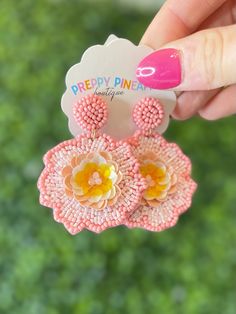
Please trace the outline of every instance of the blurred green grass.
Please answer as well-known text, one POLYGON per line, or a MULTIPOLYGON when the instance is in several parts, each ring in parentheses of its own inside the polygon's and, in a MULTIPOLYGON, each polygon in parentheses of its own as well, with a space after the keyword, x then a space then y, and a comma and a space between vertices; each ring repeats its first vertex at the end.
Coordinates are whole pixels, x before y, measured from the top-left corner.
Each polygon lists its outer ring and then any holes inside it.
POLYGON ((38 205, 37 178, 42 168, 42 155, 52 146, 70 137, 67 126, 67 120, 60 108, 60 98, 65 88, 64 78, 68 68, 79 60, 83 51, 92 44, 104 42, 110 32, 137 43, 154 12, 149 15, 117 5, 110 1, 68 1, 56 0, 35 2, 27 0, 16 1, 5 1, 0 2, 0 154, 0 174, 1 178, 0 199, 0 313, 21 314, 58 314, 73 313, 86 314, 147 313, 152 314, 193 313, 202 314, 215 313, 234 314, 236 310, 236 252, 235 248, 236 238, 236 145, 235 116, 216 122, 209 122, 196 118, 183 122, 173 121, 166 134, 167 139, 178 143, 193 162, 193 175, 199 186, 190 210, 181 217, 176 227, 161 233, 153 233, 141 230, 130 230, 120 227, 95 235, 87 231, 73 237, 64 230, 63 226, 53 222, 51 211, 38 205))

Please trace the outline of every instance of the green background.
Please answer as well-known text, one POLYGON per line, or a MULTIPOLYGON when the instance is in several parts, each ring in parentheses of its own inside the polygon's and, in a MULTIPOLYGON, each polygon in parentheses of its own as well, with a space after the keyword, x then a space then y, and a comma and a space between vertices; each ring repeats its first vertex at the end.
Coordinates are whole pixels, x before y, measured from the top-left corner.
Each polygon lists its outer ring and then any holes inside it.
POLYGON ((60 0, 42 1, 0 1, 0 183, 0 313, 21 314, 75 314, 126 314, 217 313, 236 314, 236 162, 236 141, 235 116, 212 123, 196 118, 183 122, 173 121, 165 136, 170 140, 178 143, 193 161, 193 176, 199 185, 190 210, 181 217, 176 227, 161 233, 153 233, 138 229, 134 230, 118 227, 98 235, 85 231, 75 236, 69 235, 63 226, 53 221, 51 210, 39 205, 36 182, 42 167, 42 156, 49 148, 70 137, 66 118, 60 109, 60 98, 65 89, 64 78, 69 67, 80 60, 82 52, 91 45, 103 42, 111 32, 137 43, 155 11, 148 13, 128 8, 111 1, 64 1, 60 0))

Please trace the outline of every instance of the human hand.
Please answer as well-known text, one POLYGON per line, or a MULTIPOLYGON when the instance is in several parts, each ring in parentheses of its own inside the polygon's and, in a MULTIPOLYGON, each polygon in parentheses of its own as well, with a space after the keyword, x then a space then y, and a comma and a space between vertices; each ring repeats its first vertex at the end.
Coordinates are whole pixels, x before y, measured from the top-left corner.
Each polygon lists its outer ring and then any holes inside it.
POLYGON ((141 41, 141 44, 147 45, 158 51, 153 53, 142 60, 138 67, 137 72, 138 80, 146 86, 158 89, 172 89, 177 91, 177 105, 172 117, 179 119, 187 119, 198 113, 202 117, 209 120, 213 120, 227 116, 236 113, 236 23, 236 0, 167 0, 155 17, 147 29, 141 41))

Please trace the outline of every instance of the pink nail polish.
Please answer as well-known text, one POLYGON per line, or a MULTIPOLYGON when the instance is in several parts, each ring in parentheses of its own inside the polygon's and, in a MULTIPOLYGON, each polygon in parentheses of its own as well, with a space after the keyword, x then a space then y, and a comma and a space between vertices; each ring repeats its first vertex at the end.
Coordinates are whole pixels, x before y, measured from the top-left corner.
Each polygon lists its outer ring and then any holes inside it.
POLYGON ((181 70, 180 53, 177 49, 168 48, 166 49, 162 49, 154 52, 149 55, 142 60, 138 66, 136 72, 137 80, 144 85, 154 89, 167 89, 172 88, 178 86, 181 82, 181 70))

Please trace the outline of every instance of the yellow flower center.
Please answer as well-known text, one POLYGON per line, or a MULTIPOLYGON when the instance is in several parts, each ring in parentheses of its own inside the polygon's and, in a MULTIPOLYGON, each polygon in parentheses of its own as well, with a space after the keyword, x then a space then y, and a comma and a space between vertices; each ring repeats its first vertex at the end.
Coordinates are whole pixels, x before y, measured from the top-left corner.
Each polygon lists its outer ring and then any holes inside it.
POLYGON ((147 199, 152 200, 150 199, 155 199, 162 195, 164 191, 168 190, 169 186, 168 173, 167 175, 166 167, 162 164, 157 163, 157 164, 151 162, 149 163, 145 163, 140 167, 140 171, 142 175, 146 178, 148 186, 144 194, 144 198, 147 199))
POLYGON ((89 162, 84 166, 83 170, 79 171, 75 174, 74 179, 75 184, 79 186, 83 190, 83 194, 89 197, 91 197, 103 195, 110 191, 112 187, 112 181, 109 177, 114 167, 113 165, 105 164, 97 164, 93 162, 89 162))
POLYGON ((102 180, 98 172, 96 170, 96 173, 95 171, 89 179, 88 184, 92 186, 95 185, 100 185, 102 182, 102 180))

